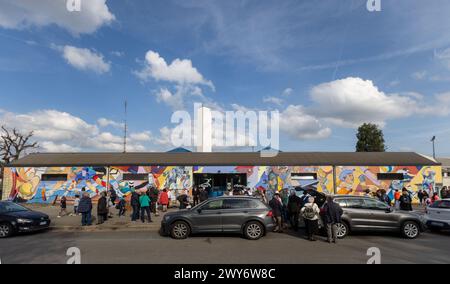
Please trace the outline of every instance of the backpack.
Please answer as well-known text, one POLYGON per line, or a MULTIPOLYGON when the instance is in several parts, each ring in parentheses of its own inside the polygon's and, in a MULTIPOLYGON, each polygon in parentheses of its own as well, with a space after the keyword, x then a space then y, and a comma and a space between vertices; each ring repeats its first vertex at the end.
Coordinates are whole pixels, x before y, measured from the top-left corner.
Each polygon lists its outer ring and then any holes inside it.
POLYGON ((305 205, 303 214, 304 218, 308 219, 312 219, 316 216, 316 212, 314 210, 313 206, 306 206, 305 205))

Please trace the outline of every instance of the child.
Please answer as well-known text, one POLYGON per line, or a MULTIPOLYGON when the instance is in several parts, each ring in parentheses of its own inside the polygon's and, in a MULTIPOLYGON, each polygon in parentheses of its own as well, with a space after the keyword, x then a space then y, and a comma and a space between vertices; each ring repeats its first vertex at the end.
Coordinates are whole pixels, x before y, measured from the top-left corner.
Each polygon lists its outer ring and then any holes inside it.
POLYGON ((124 198, 122 198, 124 197, 120 198, 118 205, 119 213, 119 217, 124 216, 125 216, 126 208, 125 209, 126 205, 126 202, 124 198))
POLYGON ((67 201, 65 196, 62 196, 61 201, 60 199, 60 204, 61 210, 57 217, 57 218, 61 218, 63 216, 67 215, 67 210, 66 212, 67 205, 67 201), (64 215, 61 214, 64 213, 64 215))
POLYGON ((80 199, 79 195, 75 195, 74 204, 74 215, 79 215, 78 211, 78 207, 79 205, 80 199))

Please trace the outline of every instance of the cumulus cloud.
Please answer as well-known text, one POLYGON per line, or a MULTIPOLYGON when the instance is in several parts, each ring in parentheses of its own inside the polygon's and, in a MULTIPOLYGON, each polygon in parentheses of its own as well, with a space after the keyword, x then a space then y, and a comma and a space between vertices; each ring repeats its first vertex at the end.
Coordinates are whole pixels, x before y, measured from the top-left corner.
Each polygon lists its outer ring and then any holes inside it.
POLYGON ((131 133, 130 136, 131 139, 137 141, 151 141, 152 137, 151 136, 151 132, 149 131, 143 131, 145 132, 135 133, 131 133))
POLYGON ((447 49, 436 51, 435 52, 434 57, 435 55, 435 59, 442 63, 446 68, 450 69, 450 48, 447 48, 447 49))
POLYGON ((350 127, 355 127, 364 122, 373 122, 383 126, 386 120, 400 118, 409 116, 417 111, 418 107, 418 103, 416 99, 408 95, 390 94, 386 94, 378 89, 371 80, 364 80, 360 78, 348 78, 321 84, 313 87, 310 93, 311 98, 315 104, 313 107, 315 113, 339 126, 350 127))
POLYGON ((147 80, 151 78, 157 81, 165 81, 182 84, 206 85, 214 89, 214 84, 210 81, 206 80, 192 64, 191 60, 187 59, 175 59, 169 64, 156 52, 150 50, 146 53, 145 60, 145 65, 143 69, 134 73, 142 80, 147 80))
POLYGON ((283 104, 284 100, 280 98, 274 97, 264 97, 263 100, 264 103, 267 103, 274 104, 279 106, 283 104))
POLYGON ((123 128, 125 124, 117 122, 109 119, 103 118, 101 118, 97 120, 97 124, 101 127, 106 127, 111 126, 115 128, 123 128))
POLYGON ((98 52, 85 48, 80 48, 72 46, 67 45, 63 46, 54 46, 54 48, 61 52, 62 55, 66 62, 75 68, 79 70, 85 71, 89 70, 99 74, 102 74, 110 71, 111 63, 104 60, 104 56, 98 52))
POLYGON ((293 89, 291 88, 286 88, 284 91, 283 89, 282 96, 287 96, 285 97, 292 95, 293 91, 293 89))
POLYGON ((305 140, 312 139, 323 139, 329 137, 331 134, 331 129, 323 126, 319 120, 315 117, 307 113, 306 109, 300 105, 289 105, 280 115, 280 129, 286 133, 291 137, 295 139, 305 140))
POLYGON ((67 0, 16 0, 12 1, 8 0, 0 0, 0 27, 11 29, 25 29, 33 26, 38 27, 42 27, 51 25, 55 25, 64 29, 75 35, 84 34, 90 34, 94 32, 104 25, 108 25, 114 21, 115 17, 110 11, 105 0, 90 0, 81 2, 81 11, 75 12, 69 12, 66 4, 67 0))
MULTIPOLYGON (((39 142, 41 148, 45 151, 55 152, 102 151, 123 151, 123 137, 109 132, 102 132, 96 124, 91 124, 80 118, 66 112, 62 112, 55 110, 39 110, 30 113, 20 114, 9 112, 0 113, 0 124, 10 128, 15 127, 23 132, 33 131, 35 140, 39 142)), ((127 151, 142 151, 146 149, 141 140, 129 137, 127 147, 127 151)))

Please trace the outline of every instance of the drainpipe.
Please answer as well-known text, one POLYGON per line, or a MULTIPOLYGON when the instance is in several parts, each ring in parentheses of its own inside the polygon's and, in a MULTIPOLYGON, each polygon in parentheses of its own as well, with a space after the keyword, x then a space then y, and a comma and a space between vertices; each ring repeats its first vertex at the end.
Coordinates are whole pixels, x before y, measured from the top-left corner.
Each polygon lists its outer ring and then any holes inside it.
POLYGON ((337 193, 336 188, 336 166, 334 165, 332 166, 333 176, 333 189, 334 195, 336 195, 336 191, 337 193))

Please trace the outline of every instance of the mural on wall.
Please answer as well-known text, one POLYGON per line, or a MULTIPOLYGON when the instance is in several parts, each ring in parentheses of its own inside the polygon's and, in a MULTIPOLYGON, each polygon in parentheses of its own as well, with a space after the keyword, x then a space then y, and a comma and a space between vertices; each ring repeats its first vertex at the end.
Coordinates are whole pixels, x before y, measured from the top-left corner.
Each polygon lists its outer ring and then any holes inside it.
MULTIPOLYGON (((52 203, 56 198, 64 195, 70 200, 84 188, 96 200, 100 192, 105 191, 108 183, 117 193, 121 197, 129 198, 132 188, 145 190, 149 186, 153 186, 159 189, 168 188, 174 193, 172 198, 176 198, 183 189, 191 190, 193 183, 193 173, 245 173, 247 177, 247 187, 266 192, 267 198, 271 198, 275 192, 283 189, 299 186, 312 188, 326 194, 334 192, 333 175, 333 168, 329 166, 314 166, 310 167, 302 166, 295 167, 281 166, 236 166, 216 167, 134 166, 110 167, 109 180, 105 168, 85 167, 18 168, 5 168, 3 191, 3 198, 21 202, 40 203, 52 203), (50 181, 41 179, 43 174, 67 174, 67 180, 50 181), (148 174, 148 179, 131 181, 123 179, 125 173, 138 174, 148 174), (315 179, 292 179, 293 173, 313 173, 318 177, 315 179)), ((428 192, 432 191, 436 185, 442 183, 442 175, 440 166, 417 166, 365 167, 361 166, 353 167, 338 166, 336 170, 336 194, 363 195, 367 190, 374 192, 379 189, 385 189, 392 199, 395 189, 400 190, 404 187, 408 189, 417 203, 417 190, 422 189, 428 192), (403 180, 377 180, 377 173, 403 173, 403 180)))
MULTIPOLYGON (((3 195, 3 199, 13 200, 18 202, 41 203, 53 203, 57 197, 65 196, 70 200, 81 193, 83 187, 95 201, 100 193, 107 190, 108 177, 106 173, 106 168, 82 167, 51 167, 47 168, 6 168, 3 195), (45 180, 41 179, 43 174, 62 174, 67 175, 67 179, 54 181, 45 180)), ((174 198, 178 195, 180 190, 185 189, 191 190, 192 171, 190 167, 156 167, 158 166, 140 167, 113 167, 110 169, 109 180, 110 187, 114 189, 119 197, 123 197, 127 198, 131 193, 132 187, 136 189, 145 190, 149 186, 154 186, 159 189, 168 188, 174 191, 174 198), (148 174, 148 180, 143 181, 141 180, 133 181, 123 180, 123 173, 140 174, 148 174)))
POLYGON ((368 190, 373 193, 380 189, 385 189, 388 195, 392 200, 395 190, 401 191, 404 187, 409 191, 413 198, 414 202, 418 202, 417 193, 419 189, 423 189, 428 193, 432 192, 437 183, 442 183, 442 174, 439 166, 409 166, 405 167, 399 166, 384 166, 382 167, 336 167, 336 174, 337 178, 336 183, 336 190, 337 194, 363 195, 368 190), (377 180, 377 173, 395 173, 404 175, 402 180, 377 180))

